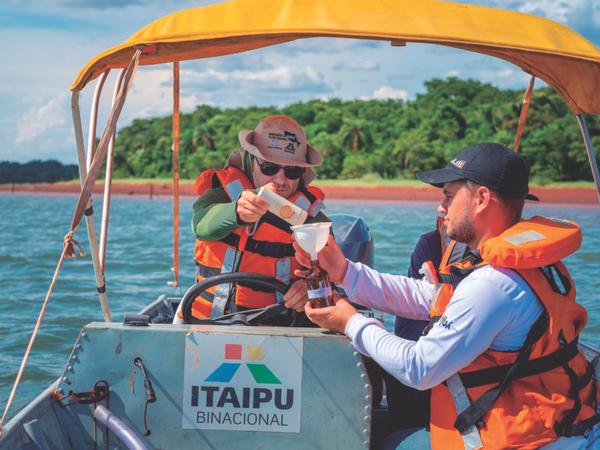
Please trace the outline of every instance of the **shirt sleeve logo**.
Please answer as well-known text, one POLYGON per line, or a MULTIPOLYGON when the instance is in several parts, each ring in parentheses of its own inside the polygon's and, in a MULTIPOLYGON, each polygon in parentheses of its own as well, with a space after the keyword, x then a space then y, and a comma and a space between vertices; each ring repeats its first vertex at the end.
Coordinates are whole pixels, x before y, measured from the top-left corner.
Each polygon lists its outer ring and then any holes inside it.
POLYGON ((443 315, 436 323, 435 325, 441 327, 446 328, 444 329, 449 330, 453 329, 453 321, 447 320, 449 319, 445 316, 447 315, 443 315))

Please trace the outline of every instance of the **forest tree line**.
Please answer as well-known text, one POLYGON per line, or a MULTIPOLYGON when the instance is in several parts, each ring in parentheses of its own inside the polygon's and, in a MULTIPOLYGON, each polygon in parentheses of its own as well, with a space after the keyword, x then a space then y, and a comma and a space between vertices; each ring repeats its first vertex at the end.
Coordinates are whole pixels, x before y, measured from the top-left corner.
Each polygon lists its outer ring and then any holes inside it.
POLYGON ((0 161, 0 184, 21 183, 54 182, 72 180, 78 177, 78 167, 75 165, 64 165, 58 161, 54 160, 43 161, 35 160, 25 163, 21 163, 5 161, 0 161))
MULTIPOLYGON (((431 80, 425 83, 426 91, 410 101, 392 100, 313 100, 282 107, 254 107, 223 109, 201 104, 193 113, 181 115, 180 162, 182 178, 195 178, 199 172, 207 168, 222 167, 230 151, 239 147, 238 132, 243 129, 252 129, 267 115, 280 113, 291 116, 305 128, 310 143, 324 155, 324 163, 318 170, 319 176, 326 179, 358 178, 370 173, 385 178, 412 178, 417 171, 439 167, 464 147, 479 142, 500 142, 512 148, 524 94, 523 90, 506 90, 476 81, 448 78, 431 80)), ((530 164, 534 180, 538 182, 589 180, 591 175, 581 135, 575 118, 562 98, 550 88, 541 88, 534 91, 520 148, 522 154, 530 164)), ((169 176, 171 172, 171 116, 136 121, 119 132, 115 155, 115 177, 145 177, 169 176)), ((596 148, 600 148, 600 120, 596 117, 588 117, 588 124, 596 148)))
MULTIPOLYGON (((199 105, 194 112, 180 115, 180 168, 182 178, 193 179, 204 169, 223 166, 231 150, 239 147, 238 134, 241 129, 253 129, 266 115, 283 114, 291 116, 305 128, 309 141, 324 157, 324 164, 317 169, 321 179, 359 178, 368 175, 385 178, 414 178, 415 172, 440 167, 460 150, 474 143, 497 142, 512 148, 524 94, 524 90, 506 90, 473 80, 434 79, 425 83, 425 92, 408 101, 396 100, 314 100, 291 104, 283 108, 267 107, 253 107, 222 109, 207 105, 199 105)), ((534 183, 592 180, 582 138, 575 118, 562 98, 550 88, 544 87, 534 91, 524 132, 519 151, 530 164, 534 183)), ((134 120, 132 124, 120 130, 116 139, 114 173, 115 178, 137 177, 142 178, 169 177, 172 172, 172 124, 169 116, 134 120)), ((588 124, 595 148, 600 150, 600 118, 587 116, 588 124)), ((41 168, 45 179, 36 181, 57 181, 51 167, 41 168)), ((0 174, 3 178, 18 176, 4 162, 0 174)), ((73 179, 78 174, 73 168, 67 168, 73 179)), ((30 174, 33 166, 24 169, 30 174)), ((22 177, 18 181, 28 181, 22 177)))

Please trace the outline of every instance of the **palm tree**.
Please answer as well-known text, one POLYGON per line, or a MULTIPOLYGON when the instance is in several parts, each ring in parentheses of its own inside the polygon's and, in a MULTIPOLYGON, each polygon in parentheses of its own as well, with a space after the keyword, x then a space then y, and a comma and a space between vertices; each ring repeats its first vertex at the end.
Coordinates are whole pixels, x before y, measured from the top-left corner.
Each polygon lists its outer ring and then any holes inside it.
POLYGON ((345 119, 339 134, 342 136, 342 145, 346 148, 350 148, 352 153, 358 153, 366 147, 370 146, 373 141, 365 121, 353 118, 351 119, 345 119))

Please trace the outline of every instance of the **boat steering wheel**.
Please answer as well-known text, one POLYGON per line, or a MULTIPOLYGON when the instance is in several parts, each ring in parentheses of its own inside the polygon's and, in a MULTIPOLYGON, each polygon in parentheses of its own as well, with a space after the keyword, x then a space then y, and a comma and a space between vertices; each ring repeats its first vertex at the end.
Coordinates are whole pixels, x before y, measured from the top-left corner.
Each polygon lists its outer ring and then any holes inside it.
POLYGON ((242 282, 259 287, 274 290, 283 294, 287 293, 290 286, 273 277, 247 272, 226 273, 207 278, 191 286, 183 296, 181 302, 181 308, 184 324, 198 324, 231 325, 237 324, 252 325, 258 325, 270 319, 277 317, 287 316, 286 326, 295 326, 298 316, 296 311, 286 308, 281 302, 262 308, 239 311, 213 318, 195 318, 192 314, 192 306, 195 298, 208 289, 214 286, 227 283, 238 283, 242 282))

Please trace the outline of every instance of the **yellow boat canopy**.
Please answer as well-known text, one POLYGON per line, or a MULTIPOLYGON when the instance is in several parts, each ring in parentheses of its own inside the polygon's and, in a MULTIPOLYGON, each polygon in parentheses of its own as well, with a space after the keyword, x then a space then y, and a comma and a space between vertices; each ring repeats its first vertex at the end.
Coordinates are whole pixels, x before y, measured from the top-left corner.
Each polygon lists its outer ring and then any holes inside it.
POLYGON ((413 42, 439 44, 498 57, 517 65, 526 72, 543 80, 561 94, 575 113, 600 114, 600 50, 576 32, 548 19, 494 8, 431 0, 237 0, 229 2, 184 10, 163 17, 142 28, 121 44, 102 52, 86 64, 71 87, 72 90, 80 90, 107 69, 127 67, 136 47, 146 46, 140 60, 140 65, 148 65, 219 56, 242 52, 308 37, 342 37, 363 39, 386 40, 396 43, 413 42))

